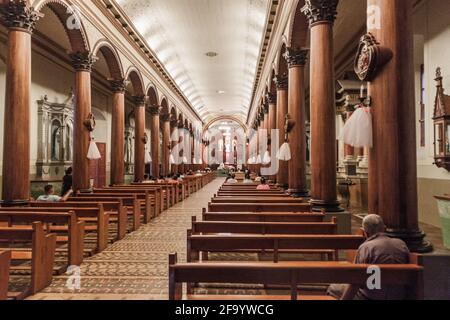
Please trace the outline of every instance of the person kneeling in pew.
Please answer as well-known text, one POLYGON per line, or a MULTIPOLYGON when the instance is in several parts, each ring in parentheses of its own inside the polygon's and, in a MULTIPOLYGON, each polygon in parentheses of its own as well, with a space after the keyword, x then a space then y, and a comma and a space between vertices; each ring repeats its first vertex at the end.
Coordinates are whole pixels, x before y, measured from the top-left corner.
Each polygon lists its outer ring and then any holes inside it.
MULTIPOLYGON (((367 239, 359 248, 356 254, 354 263, 359 264, 377 265, 382 264, 409 264, 410 252, 405 242, 400 239, 390 237, 385 233, 386 228, 382 218, 378 215, 373 214, 365 217, 363 221, 363 227, 364 235, 367 239)), ((367 288, 361 288, 358 286, 350 285, 332 284, 328 289, 327 293, 337 299, 346 300, 403 300, 406 296, 405 288, 392 286, 384 288, 371 290, 367 288)))
POLYGON ((37 202, 64 202, 73 194, 73 190, 71 189, 62 197, 59 196, 54 194, 54 187, 51 185, 46 185, 44 189, 45 194, 38 197, 37 202))

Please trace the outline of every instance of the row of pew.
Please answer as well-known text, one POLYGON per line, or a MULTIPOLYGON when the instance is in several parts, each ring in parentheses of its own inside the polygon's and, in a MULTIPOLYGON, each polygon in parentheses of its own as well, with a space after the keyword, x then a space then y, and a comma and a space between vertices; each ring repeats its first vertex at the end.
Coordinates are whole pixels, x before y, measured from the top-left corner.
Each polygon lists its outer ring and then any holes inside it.
POLYGON ((172 182, 148 184, 142 183, 107 187, 95 189, 90 193, 80 193, 64 202, 30 202, 28 206, 16 207, 0 207, 0 299, 23 299, 42 290, 51 284, 54 275, 63 274, 71 266, 80 266, 85 258, 101 252, 114 242, 123 239, 127 233, 138 230, 142 224, 148 223, 163 211, 183 200, 210 182, 214 177, 212 173, 187 177, 181 182, 172 182))
MULTIPOLYGON (((353 263, 356 250, 366 240, 362 235, 338 234, 337 220, 333 217, 329 222, 324 212, 312 212, 310 204, 304 199, 292 198, 275 186, 266 191, 257 191, 257 184, 229 184, 225 183, 211 200, 207 208, 203 209, 201 222, 193 216, 191 229, 187 233, 187 256, 186 263, 179 263, 177 254, 170 254, 169 259, 169 300, 181 300, 333 300, 326 293, 326 288, 332 283, 365 286, 368 278, 368 265, 358 265, 353 263), (198 289, 200 284, 204 286, 231 285, 238 287, 245 285, 262 286, 266 290, 257 295, 216 294, 204 293, 198 289), (220 253, 258 254, 258 261, 235 261, 228 259, 220 261, 220 253), (183 292, 183 283, 187 289, 183 292)), ((408 287, 409 299, 423 299, 423 268, 417 264, 417 256, 411 255, 410 264, 404 265, 380 265, 383 286, 399 285, 408 287)))

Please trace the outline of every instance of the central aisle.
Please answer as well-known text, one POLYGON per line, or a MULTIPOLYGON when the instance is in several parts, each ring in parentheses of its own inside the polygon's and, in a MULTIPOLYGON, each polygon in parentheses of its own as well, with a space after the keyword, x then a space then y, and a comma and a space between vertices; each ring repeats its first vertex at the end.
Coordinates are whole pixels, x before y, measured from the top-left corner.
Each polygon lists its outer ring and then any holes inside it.
POLYGON ((200 218, 202 210, 224 182, 224 178, 217 178, 198 192, 193 194, 189 198, 166 211, 160 216, 147 225, 143 225, 139 230, 128 235, 122 240, 115 243, 99 254, 85 260, 81 268, 81 289, 73 291, 66 288, 67 275, 55 277, 51 286, 42 292, 30 298, 39 300, 44 299, 71 299, 75 300, 112 299, 122 300, 129 299, 168 299, 168 257, 169 253, 177 252, 180 260, 185 262, 186 252, 186 231, 191 227, 191 217, 195 215, 200 218))

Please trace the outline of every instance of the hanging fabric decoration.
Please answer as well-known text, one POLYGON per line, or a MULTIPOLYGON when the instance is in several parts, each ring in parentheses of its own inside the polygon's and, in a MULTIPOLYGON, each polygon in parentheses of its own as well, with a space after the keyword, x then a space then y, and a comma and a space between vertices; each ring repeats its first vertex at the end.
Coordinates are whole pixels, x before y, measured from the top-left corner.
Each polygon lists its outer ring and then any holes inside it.
POLYGON ((271 157, 269 151, 267 150, 264 154, 262 163, 265 165, 269 164, 271 161, 271 157))
POLYGON ((152 162, 152 158, 149 151, 148 151, 146 147, 145 148, 145 163, 148 164, 152 162))
POLYGON ((257 156, 255 164, 261 164, 262 163, 262 159, 260 154, 257 155, 259 156, 257 156))
POLYGON ((196 165, 197 163, 197 161, 194 157, 193 159, 193 164, 196 165))
POLYGON ((280 148, 277 154, 277 159, 281 160, 282 161, 290 161, 291 159, 291 153, 290 146, 288 142, 285 142, 280 148))
POLYGON ((345 125, 342 130, 340 139, 346 144, 358 148, 364 148, 362 147, 373 148, 373 138, 372 117, 370 107, 366 107, 361 104, 353 113, 351 117, 347 121, 345 125))
POLYGON ((173 155, 171 153, 169 159, 170 164, 175 164, 175 160, 173 155))
POLYGON ((101 159, 101 155, 98 148, 96 143, 95 143, 92 131, 91 130, 90 137, 91 137, 87 157, 90 160, 96 160, 101 159))
POLYGON ((184 156, 182 160, 183 162, 183 164, 188 164, 188 160, 186 156, 184 156))

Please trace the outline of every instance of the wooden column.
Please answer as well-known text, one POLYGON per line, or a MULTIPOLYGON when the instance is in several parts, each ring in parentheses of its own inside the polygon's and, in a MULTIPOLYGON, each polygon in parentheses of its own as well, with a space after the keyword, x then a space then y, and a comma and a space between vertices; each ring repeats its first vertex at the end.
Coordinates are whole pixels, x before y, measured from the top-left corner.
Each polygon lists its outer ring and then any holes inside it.
POLYGON ((73 190, 76 192, 89 192, 91 188, 89 172, 89 161, 87 157, 90 141, 90 132, 85 122, 89 117, 91 113, 91 72, 92 64, 97 60, 88 52, 70 54, 75 72, 75 90, 76 104, 74 114, 73 165, 73 190))
MULTIPOLYGON (((179 143, 178 124, 178 120, 176 119, 172 121, 171 132, 171 139, 174 139, 174 141, 171 141, 171 151, 173 154, 175 146, 179 143)), ((171 167, 171 173, 176 174, 180 172, 179 169, 179 165, 177 164, 172 164, 171 167)), ((174 160, 176 161, 177 159, 176 154, 174 154, 174 160)))
POLYGON ((135 113, 135 158, 134 169, 135 181, 139 182, 144 180, 145 168, 145 115, 145 96, 135 96, 134 98, 135 110, 134 115, 135 113))
POLYGON ((413 1, 397 0, 368 0, 368 6, 379 8, 379 18, 381 23, 379 27, 371 23, 368 30, 375 38, 380 45, 392 52, 392 59, 381 69, 379 73, 371 83, 369 93, 372 99, 374 146, 370 151, 369 160, 369 212, 381 215, 388 228, 387 232, 391 235, 403 239, 414 252, 427 252, 432 250, 432 245, 424 240, 425 234, 419 229, 418 217, 417 174, 414 83, 413 36, 413 1))
POLYGON ((30 195, 30 97, 31 75, 31 36, 35 23, 39 19, 39 14, 25 4, 12 3, 1 4, 2 22, 8 29, 8 36, 6 70, 5 106, 4 119, 4 143, 3 147, 2 200, 3 205, 22 205, 28 202, 30 195))
MULTIPOLYGON (((288 75, 278 75, 274 80, 276 84, 277 90, 277 116, 276 114, 277 129, 279 129, 279 148, 284 142, 284 133, 285 119, 288 112, 288 75)), ((285 161, 279 161, 279 165, 277 177, 277 182, 278 186, 282 187, 287 189, 289 185, 289 163, 285 161)), ((278 159, 275 160, 278 161, 278 159)))
POLYGON ((298 50, 289 48, 285 57, 288 63, 289 69, 288 112, 292 121, 294 122, 294 126, 289 134, 289 142, 291 150, 291 159, 289 162, 289 194, 294 197, 309 197, 309 191, 307 186, 306 171, 306 152, 307 148, 306 133, 306 120, 305 93, 305 83, 304 74, 308 56, 309 49, 304 49, 298 50))
POLYGON ((125 166, 124 154, 125 134, 125 81, 121 79, 119 80, 112 80, 111 85, 113 93, 112 120, 111 147, 111 185, 119 185, 124 184, 125 166))
MULTIPOLYGON (((267 113, 265 116, 266 120, 265 121, 265 125, 267 132, 268 149, 271 156, 271 161, 274 162, 279 160, 276 157, 276 152, 275 147, 276 143, 272 139, 271 133, 272 129, 277 129, 277 97, 276 93, 269 93, 266 97, 268 102, 267 107, 267 113)), ((275 181, 278 179, 276 174, 269 177, 270 180, 275 181)), ((271 167, 272 164, 270 164, 266 167, 271 167)))
POLYGON ((161 108, 158 106, 150 106, 149 108, 151 116, 151 145, 150 150, 151 148, 152 164, 152 174, 154 178, 159 178, 160 174, 160 119, 160 114, 161 108))
POLYGON ((310 0, 302 10, 309 20, 311 37, 310 87, 311 113, 311 192, 313 211, 319 211, 323 209, 330 212, 342 211, 337 200, 336 137, 336 119, 334 65, 333 38, 333 23, 335 19, 338 0, 310 0))
MULTIPOLYGON (((185 167, 183 161, 184 155, 184 151, 185 153, 184 147, 180 147, 182 146, 180 145, 179 150, 181 150, 179 153, 179 157, 180 163, 177 167, 178 169, 178 173, 183 174, 185 173, 185 167)), ((181 120, 178 124, 178 130, 177 130, 179 137, 179 142, 180 144, 182 143, 184 144, 185 139, 184 128, 184 124, 181 120)))
POLYGON ((162 175, 167 176, 170 172, 170 162, 169 164, 170 156, 170 132, 171 134, 170 125, 170 116, 167 114, 161 116, 162 124, 162 158, 163 162, 162 163, 162 175))

